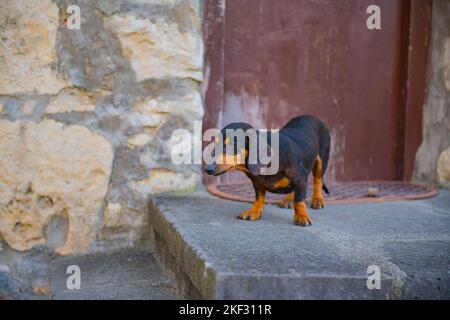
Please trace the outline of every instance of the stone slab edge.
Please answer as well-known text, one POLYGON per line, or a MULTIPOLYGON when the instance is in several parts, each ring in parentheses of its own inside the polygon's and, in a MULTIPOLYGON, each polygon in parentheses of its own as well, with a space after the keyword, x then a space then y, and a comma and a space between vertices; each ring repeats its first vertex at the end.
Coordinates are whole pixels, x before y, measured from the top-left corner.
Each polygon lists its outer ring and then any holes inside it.
POLYGON ((196 299, 331 299, 396 299, 401 298, 402 284, 397 284, 395 278, 384 275, 381 281, 381 290, 369 290, 366 286, 366 277, 347 275, 340 276, 322 274, 301 276, 282 274, 238 274, 221 271, 213 264, 207 254, 193 244, 183 227, 175 224, 176 220, 170 209, 170 200, 162 197, 157 197, 149 200, 149 211, 150 221, 155 231, 155 254, 163 268, 172 272, 175 279, 177 290, 187 298, 196 299))
POLYGON ((178 292, 188 298, 201 299, 216 299, 216 272, 208 263, 204 253, 200 250, 191 246, 189 238, 180 226, 175 225, 173 216, 171 214, 169 206, 165 205, 160 199, 157 198, 149 201, 149 214, 150 224, 153 226, 155 235, 155 254, 164 269, 168 269, 174 275, 178 292))

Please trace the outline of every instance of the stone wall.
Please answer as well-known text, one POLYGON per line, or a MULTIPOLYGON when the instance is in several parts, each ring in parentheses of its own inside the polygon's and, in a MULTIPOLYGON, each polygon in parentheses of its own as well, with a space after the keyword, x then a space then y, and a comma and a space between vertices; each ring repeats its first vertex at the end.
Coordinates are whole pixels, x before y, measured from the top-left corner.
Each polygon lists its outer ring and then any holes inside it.
POLYGON ((203 118, 203 107, 199 87, 202 77, 203 48, 198 0, 1 0, 0 8, 0 241, 15 250, 23 251, 38 247, 50 248, 61 255, 75 254, 107 247, 124 247, 152 240, 147 228, 146 199, 154 193, 194 190, 200 180, 199 167, 177 166, 170 161, 170 138, 174 129, 185 128, 192 131, 194 121, 203 118), (76 4, 81 8, 81 30, 69 29, 67 7, 76 4))
POLYGON ((427 102, 424 108, 423 121, 423 141, 416 155, 416 166, 413 176, 414 180, 437 184, 443 187, 450 187, 450 13, 450 2, 446 0, 434 0, 433 5, 431 50, 429 64, 429 80, 428 97, 427 102))

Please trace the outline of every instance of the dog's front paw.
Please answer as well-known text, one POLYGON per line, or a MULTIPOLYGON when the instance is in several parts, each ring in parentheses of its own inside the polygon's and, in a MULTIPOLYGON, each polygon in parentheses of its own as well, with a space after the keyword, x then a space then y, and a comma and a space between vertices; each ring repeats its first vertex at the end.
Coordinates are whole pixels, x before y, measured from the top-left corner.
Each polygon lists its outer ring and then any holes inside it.
POLYGON ((312 223, 309 217, 307 216, 296 216, 298 215, 294 216, 294 223, 297 225, 304 227, 312 225, 312 223))
POLYGON ((323 197, 312 197, 310 206, 312 209, 320 209, 324 208, 324 201, 323 197))
POLYGON ((251 209, 243 212, 239 215, 236 218, 244 220, 250 220, 252 221, 260 219, 262 215, 262 210, 257 210, 251 209))

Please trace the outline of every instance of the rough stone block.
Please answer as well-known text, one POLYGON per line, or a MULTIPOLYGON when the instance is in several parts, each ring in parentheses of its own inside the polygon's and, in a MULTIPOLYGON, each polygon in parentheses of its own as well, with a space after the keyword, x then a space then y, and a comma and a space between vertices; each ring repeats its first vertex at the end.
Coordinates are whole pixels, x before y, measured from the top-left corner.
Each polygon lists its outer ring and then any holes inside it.
POLYGON ((0 124, 0 192, 0 233, 4 239, 13 249, 21 251, 28 250, 39 244, 46 244, 48 239, 43 231, 55 216, 67 220, 68 228, 64 243, 56 251, 63 255, 80 252, 87 250, 95 238, 95 230, 99 212, 103 204, 103 199, 107 191, 113 156, 113 151, 108 140, 79 125, 66 126, 52 120, 45 120, 40 123, 19 121, 13 122, 2 120, 0 124))
POLYGON ((153 78, 159 79, 167 77, 184 78, 191 78, 199 81, 203 79, 202 65, 203 53, 203 44, 200 29, 200 21, 194 1, 184 1, 183 6, 184 21, 190 21, 182 26, 174 20, 164 16, 160 16, 156 18, 141 18, 131 14, 116 14, 106 20, 105 25, 119 38, 124 55, 128 58, 136 74, 138 81, 153 78))
POLYGON ((56 53, 55 49, 57 30, 59 24, 58 7, 50 0, 2 0, 0 4, 0 34, 2 39, 0 43, 0 85, 0 94, 9 95, 20 93, 54 94, 70 84, 56 71, 56 53))
POLYGON ((449 147, 440 154, 438 161, 437 167, 437 171, 438 181, 441 183, 445 184, 449 184, 450 182, 450 147, 449 147))

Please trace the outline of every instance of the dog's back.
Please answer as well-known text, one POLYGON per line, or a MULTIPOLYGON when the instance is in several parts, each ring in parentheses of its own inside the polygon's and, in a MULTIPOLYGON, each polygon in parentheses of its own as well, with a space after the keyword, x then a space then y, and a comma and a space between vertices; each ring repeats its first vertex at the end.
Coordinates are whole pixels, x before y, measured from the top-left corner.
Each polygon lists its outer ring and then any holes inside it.
POLYGON ((311 149, 319 155, 323 162, 323 171, 326 171, 329 158, 330 142, 331 140, 329 131, 325 124, 319 119, 312 115, 302 115, 291 119, 280 131, 280 134, 285 134, 303 149, 311 149))

